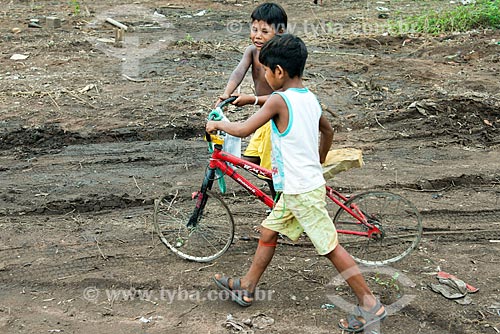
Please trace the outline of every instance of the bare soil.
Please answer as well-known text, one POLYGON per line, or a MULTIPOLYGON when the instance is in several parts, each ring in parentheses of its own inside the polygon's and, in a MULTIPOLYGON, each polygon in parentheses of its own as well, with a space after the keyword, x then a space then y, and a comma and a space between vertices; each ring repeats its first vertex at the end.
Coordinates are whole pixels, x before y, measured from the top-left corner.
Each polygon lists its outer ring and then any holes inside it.
MULTIPOLYGON (((246 333, 341 333, 336 324, 348 311, 328 298, 329 293, 353 302, 353 295, 345 283, 329 289, 327 285, 338 275, 325 259, 317 257, 312 246, 282 242, 259 287, 270 295, 246 309, 228 301, 206 298, 216 288, 211 280, 213 274, 241 275, 248 267, 257 242, 242 240, 265 215, 264 205, 256 206, 245 192, 229 182, 227 193, 236 222, 236 241, 225 255, 210 265, 181 260, 162 245, 152 229, 153 201, 161 195, 200 182, 209 156, 202 135, 206 116, 248 43, 248 23, 253 1, 127 1, 80 1, 77 8, 72 1, 0 1, 0 106, 0 333, 238 333, 237 326, 224 326, 229 313, 246 333), (129 26, 121 47, 109 42, 115 35, 108 16, 129 26), (109 293, 120 290, 132 292, 127 298, 113 297, 109 293), (49 16, 61 18, 61 28, 51 28, 49 16), (261 313, 252 328, 242 322, 261 313), (10 59, 15 54, 29 56, 23 60, 10 59)), ((377 189, 391 191, 409 198, 423 214, 424 236, 417 250, 391 268, 407 278, 397 290, 391 283, 391 277, 371 268, 364 273, 371 288, 388 305, 405 296, 413 296, 407 306, 395 308, 380 330, 384 333, 498 333, 500 328, 500 242, 500 55, 500 31, 478 31, 437 36, 385 34, 377 7, 388 7, 390 17, 422 12, 428 8, 453 6, 447 2, 387 1, 324 1, 320 7, 310 1, 282 0, 296 34, 304 38, 310 53, 304 80, 319 97, 336 131, 334 146, 362 148, 366 166, 340 174, 330 183, 348 194, 377 189), (479 288, 470 305, 461 305, 429 290, 439 269, 450 273, 479 288)), ((254 110, 251 106, 230 114, 232 120, 246 119, 254 110)), ((246 79, 240 91, 251 93, 251 81, 246 79)))

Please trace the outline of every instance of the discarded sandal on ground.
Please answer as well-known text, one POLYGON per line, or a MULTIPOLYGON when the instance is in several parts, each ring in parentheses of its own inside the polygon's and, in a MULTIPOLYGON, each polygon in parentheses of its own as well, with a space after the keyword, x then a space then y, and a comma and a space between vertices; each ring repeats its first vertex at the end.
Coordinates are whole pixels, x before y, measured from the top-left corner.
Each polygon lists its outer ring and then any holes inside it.
POLYGON ((369 326, 381 321, 388 315, 383 305, 382 305, 378 299, 376 304, 371 310, 367 311, 360 307, 361 306, 356 306, 353 314, 349 316, 347 327, 341 323, 346 320, 341 320, 339 323, 339 327, 344 331, 352 333, 356 333, 361 332, 369 326), (382 308, 383 312, 379 313, 382 308))
POLYGON ((241 288, 241 283, 239 278, 233 279, 232 289, 229 285, 229 281, 231 278, 223 276, 218 279, 215 277, 213 277, 214 282, 219 288, 228 292, 231 297, 231 299, 241 306, 246 307, 250 306, 252 303, 252 301, 247 301, 243 298, 254 299, 254 293, 247 290, 241 288))

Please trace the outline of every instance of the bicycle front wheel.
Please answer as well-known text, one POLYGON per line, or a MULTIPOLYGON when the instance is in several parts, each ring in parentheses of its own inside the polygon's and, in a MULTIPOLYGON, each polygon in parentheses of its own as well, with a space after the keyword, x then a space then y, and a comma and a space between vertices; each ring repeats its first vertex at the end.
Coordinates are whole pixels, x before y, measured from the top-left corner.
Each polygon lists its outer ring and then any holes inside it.
MULTIPOLYGON (((396 262, 402 259, 413 251, 420 241, 423 231, 421 215, 412 203, 399 195, 387 192, 367 192, 353 197, 344 203, 348 207, 356 206, 367 218, 369 223, 373 224, 381 230, 381 235, 375 235, 371 238, 352 234, 345 232, 339 233, 339 242, 351 255, 359 263, 370 265, 383 265, 396 262)), ((333 220, 337 230, 360 232, 365 232, 369 229, 347 212, 341 208, 337 212, 333 220)))
POLYGON ((155 201, 154 220, 155 229, 160 239, 169 249, 182 258, 198 262, 209 262, 221 256, 231 246, 234 236, 234 221, 230 210, 220 196, 210 191, 205 192, 206 200, 205 207, 195 210, 196 198, 192 199, 192 193, 188 190, 181 190, 175 195, 167 195, 155 201))

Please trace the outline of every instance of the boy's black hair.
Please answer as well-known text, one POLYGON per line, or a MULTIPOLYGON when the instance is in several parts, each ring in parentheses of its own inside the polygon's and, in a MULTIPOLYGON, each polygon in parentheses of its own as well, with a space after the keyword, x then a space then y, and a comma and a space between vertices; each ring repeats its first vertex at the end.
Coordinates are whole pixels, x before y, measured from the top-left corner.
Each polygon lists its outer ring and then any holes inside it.
POLYGON ((281 35, 275 35, 272 39, 265 43, 260 52, 259 57, 259 61, 264 65, 269 67, 273 72, 276 68, 279 64, 288 74, 290 78, 298 77, 302 77, 308 53, 307 49, 304 43, 300 38, 290 34, 285 34, 281 35))
POLYGON ((272 26, 276 32, 280 32, 280 30, 286 31, 287 25, 287 15, 284 9, 279 5, 275 3, 263 3, 255 8, 251 15, 252 22, 256 20, 265 22, 272 26))

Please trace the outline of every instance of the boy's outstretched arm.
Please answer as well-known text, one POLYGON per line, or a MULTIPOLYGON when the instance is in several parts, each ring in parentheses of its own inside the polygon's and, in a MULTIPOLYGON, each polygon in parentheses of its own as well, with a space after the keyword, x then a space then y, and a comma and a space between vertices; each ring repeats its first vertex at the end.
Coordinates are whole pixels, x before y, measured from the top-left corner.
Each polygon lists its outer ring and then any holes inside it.
POLYGON ((270 95, 260 95, 260 96, 245 94, 234 94, 233 92, 232 96, 237 96, 237 98, 232 104, 239 107, 247 105, 256 105, 261 106, 266 102, 270 95))
POLYGON ((215 105, 216 106, 222 101, 230 97, 231 95, 242 82, 246 74, 252 63, 252 45, 247 47, 239 63, 236 67, 231 74, 223 94, 219 97, 215 105))
POLYGON ((209 133, 219 130, 223 131, 233 136, 242 138, 250 135, 267 122, 269 122, 274 116, 288 112, 286 105, 282 98, 278 95, 271 96, 263 107, 244 122, 207 121, 206 130, 209 133))
POLYGON ((320 140, 319 148, 320 162, 324 164, 328 151, 330 150, 333 140, 334 135, 334 131, 329 121, 322 115, 319 122, 320 140))

